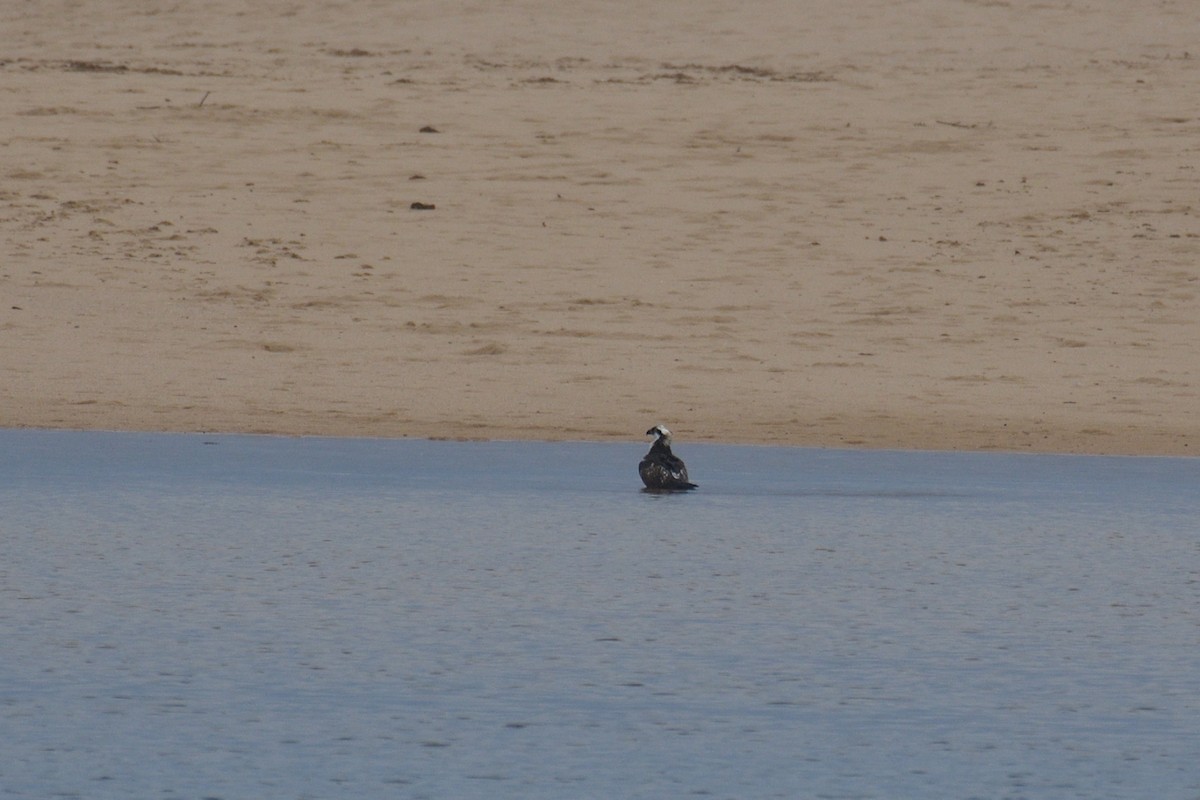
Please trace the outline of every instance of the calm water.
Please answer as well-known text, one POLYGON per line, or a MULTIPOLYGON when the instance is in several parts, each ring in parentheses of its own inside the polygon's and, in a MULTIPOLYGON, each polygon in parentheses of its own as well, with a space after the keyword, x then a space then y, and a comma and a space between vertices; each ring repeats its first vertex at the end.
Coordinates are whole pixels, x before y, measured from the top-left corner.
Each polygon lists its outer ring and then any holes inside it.
POLYGON ((1158 798, 1200 798, 1200 460, 855 452, 676 444, 701 488, 690 495, 643 495, 635 470, 645 445, 470 443, 0 431, 0 797, 178 798, 1158 798))

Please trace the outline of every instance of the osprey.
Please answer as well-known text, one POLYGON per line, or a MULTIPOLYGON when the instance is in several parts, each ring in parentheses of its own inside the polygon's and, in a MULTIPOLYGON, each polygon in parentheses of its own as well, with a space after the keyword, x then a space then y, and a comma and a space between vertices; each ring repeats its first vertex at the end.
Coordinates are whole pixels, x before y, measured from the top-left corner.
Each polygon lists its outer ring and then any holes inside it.
POLYGON ((649 451, 639 464, 639 474, 647 489, 653 491, 681 491, 697 488, 697 484, 690 482, 686 466, 683 461, 672 453, 670 445, 671 441, 671 432, 661 424, 653 427, 645 433, 649 436, 653 434, 656 438, 649 451))

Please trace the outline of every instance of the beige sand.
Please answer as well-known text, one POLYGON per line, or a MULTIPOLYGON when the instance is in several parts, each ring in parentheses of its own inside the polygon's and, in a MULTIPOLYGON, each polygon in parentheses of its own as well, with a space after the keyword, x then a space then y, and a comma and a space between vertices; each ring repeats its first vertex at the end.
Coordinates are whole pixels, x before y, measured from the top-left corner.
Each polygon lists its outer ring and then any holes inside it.
POLYGON ((1200 450, 1197 383, 1200 271, 1200 18, 1191 2, 916 0, 713 2, 354 0, 273 3, 85 1, 0 5, 0 426, 404 436, 638 440, 652 422, 669 423, 679 439, 814 445, 1183 454, 1200 450))

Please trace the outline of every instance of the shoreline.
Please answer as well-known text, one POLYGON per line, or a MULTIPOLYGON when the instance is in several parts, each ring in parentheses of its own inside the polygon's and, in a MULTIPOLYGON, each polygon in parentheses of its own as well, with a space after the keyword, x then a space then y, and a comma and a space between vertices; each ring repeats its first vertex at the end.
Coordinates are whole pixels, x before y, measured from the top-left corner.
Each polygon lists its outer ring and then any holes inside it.
POLYGON ((686 441, 833 447, 1187 456, 1200 449, 1200 216, 1199 117, 1191 108, 1200 70, 1187 9, 1036 7, 931 0, 916 9, 870 0, 852 17, 835 0, 767 0, 747 6, 547 3, 484 5, 460 15, 433 0, 339 6, 299 0, 286 16, 224 0, 145 15, 125 0, 90 0, 95 12, 64 16, 34 3, 0 8, 10 47, 0 62, 0 115, 9 121, 0 176, 0 426, 428 438, 631 441, 660 421, 686 441))
MULTIPOLYGON (((636 447, 647 445, 646 437, 613 435, 522 435, 518 432, 499 430, 492 432, 471 431, 443 432, 437 427, 404 433, 388 432, 349 432, 336 429, 321 430, 246 428, 195 428, 189 429, 90 427, 10 425, 3 430, 74 433, 153 434, 199 436, 250 436, 294 438, 451 441, 456 442, 514 442, 631 444, 636 447)), ((686 439, 676 439, 679 445, 693 444, 814 449, 848 450, 860 452, 886 451, 949 453, 1060 455, 1143 458, 1191 458, 1197 454, 1188 451, 1186 442, 1177 447, 1156 448, 1133 445, 1107 448, 1066 446, 1063 439, 1045 436, 1040 446, 1006 447, 1001 444, 978 446, 933 446, 925 438, 899 439, 880 439, 865 443, 861 439, 848 441, 840 438, 784 441, 768 438, 749 440, 718 436, 688 435, 686 439)), ((672 431, 683 430, 677 424, 672 431)))

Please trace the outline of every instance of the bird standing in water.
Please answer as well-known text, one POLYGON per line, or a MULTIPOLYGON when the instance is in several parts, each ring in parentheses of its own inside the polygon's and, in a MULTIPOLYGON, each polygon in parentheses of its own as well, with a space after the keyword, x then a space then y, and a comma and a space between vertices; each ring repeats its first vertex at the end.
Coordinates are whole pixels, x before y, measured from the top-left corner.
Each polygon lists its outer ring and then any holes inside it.
POLYGON ((683 461, 671 452, 671 432, 664 426, 660 424, 648 430, 645 435, 652 435, 656 438, 649 451, 639 464, 639 474, 647 489, 653 491, 682 491, 697 488, 697 484, 690 482, 686 466, 683 461))

